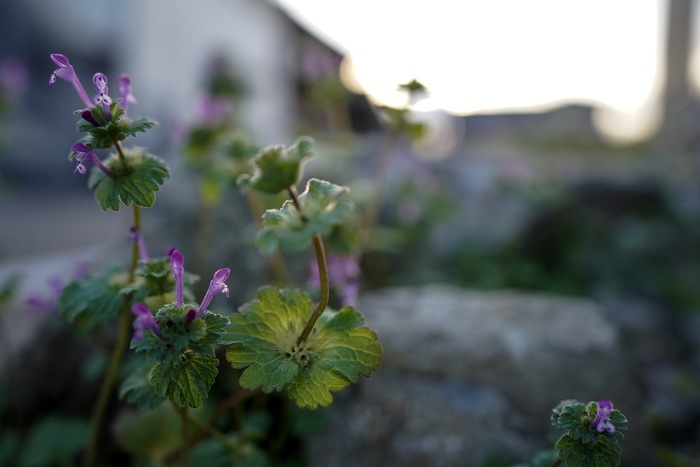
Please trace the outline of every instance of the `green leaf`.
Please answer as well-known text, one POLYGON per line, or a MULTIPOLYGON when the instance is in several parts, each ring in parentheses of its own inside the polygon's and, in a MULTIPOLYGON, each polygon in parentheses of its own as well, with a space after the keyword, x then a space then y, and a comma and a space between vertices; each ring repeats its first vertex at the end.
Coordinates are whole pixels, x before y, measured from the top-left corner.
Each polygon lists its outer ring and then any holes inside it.
POLYGON ((124 161, 116 154, 112 154, 103 164, 112 172, 109 176, 97 168, 92 169, 88 182, 89 189, 95 189, 95 197, 101 207, 105 211, 111 210, 118 211, 121 204, 128 206, 134 204, 143 207, 150 207, 155 203, 156 193, 169 175, 168 167, 162 159, 153 155, 142 149, 123 150, 124 161))
POLYGON ((69 322, 74 322, 88 329, 98 325, 105 325, 118 316, 125 306, 125 296, 121 291, 128 279, 127 275, 119 268, 112 268, 99 273, 87 276, 78 282, 73 282, 64 288, 60 298, 60 314, 69 322))
POLYGON ((151 383, 151 376, 152 364, 143 364, 136 367, 130 375, 124 380, 119 389, 119 398, 137 406, 142 409, 152 409, 161 405, 164 399, 162 395, 158 394, 151 383))
POLYGON ((346 307, 338 312, 327 311, 320 317, 308 339, 299 345, 297 341, 314 307, 310 297, 298 290, 279 290, 272 287, 262 287, 258 293, 258 298, 242 306, 238 315, 234 315, 228 328, 230 337, 234 342, 227 350, 226 357, 233 367, 239 369, 245 368, 240 379, 241 386, 252 389, 260 387, 266 393, 287 388, 290 398, 300 407, 315 408, 329 405, 332 401, 331 392, 339 391, 352 382, 356 382, 360 374, 368 376, 381 365, 382 349, 375 333, 362 325, 364 321, 361 315, 353 307, 346 307))
POLYGON ((28 441, 23 451, 21 466, 26 467, 39 467, 47 465, 73 465, 76 456, 84 446, 89 434, 89 426, 87 421, 54 416, 50 416, 44 419, 31 430, 28 441))
POLYGON ((162 364, 158 363, 153 369, 151 375, 151 381, 156 391, 181 406, 199 407, 206 398, 218 372, 218 361, 215 357, 192 354, 185 354, 181 361, 162 364))
MULTIPOLYGON (((153 410, 121 410, 116 420, 112 425, 112 432, 118 443, 123 449, 135 456, 147 457, 151 462, 147 465, 165 465, 164 459, 166 455, 181 446, 182 440, 182 417, 174 408, 171 403, 157 405, 153 410)), ((165 400, 161 396, 160 401, 165 400)), ((140 465, 137 461, 134 465, 140 465)))
POLYGON ((314 152, 312 139, 308 137, 299 137, 294 145, 287 149, 280 145, 272 146, 263 149, 254 159, 255 171, 252 176, 242 176, 240 183, 242 187, 270 194, 277 194, 297 184, 301 176, 301 171, 304 161, 313 156, 314 152))
POLYGON ((309 246, 314 236, 327 234, 334 227, 350 219, 353 214, 353 205, 349 200, 341 198, 349 189, 328 182, 314 179, 308 181, 305 191, 298 198, 301 209, 301 214, 292 201, 286 201, 280 210, 267 210, 263 216, 263 227, 257 235, 257 245, 263 254, 271 254, 278 248, 291 251, 299 251, 309 246))

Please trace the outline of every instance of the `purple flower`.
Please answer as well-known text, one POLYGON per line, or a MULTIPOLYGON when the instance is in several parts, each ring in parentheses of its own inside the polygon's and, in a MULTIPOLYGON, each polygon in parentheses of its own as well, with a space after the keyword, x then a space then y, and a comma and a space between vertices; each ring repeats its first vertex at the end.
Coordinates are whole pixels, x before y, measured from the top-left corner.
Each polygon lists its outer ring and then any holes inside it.
POLYGON ((223 268, 216 271, 211 281, 204 298, 201 303, 196 316, 201 317, 203 313, 207 308, 214 296, 220 293, 225 294, 228 298, 229 294, 229 289, 225 282, 228 278, 230 274, 230 268, 223 268))
POLYGON ((95 127, 99 127, 100 125, 98 121, 94 118, 94 116, 90 110, 86 109, 81 112, 81 118, 82 118, 93 125, 95 127))
POLYGON ((176 304, 179 308, 183 306, 183 286, 184 264, 184 257, 179 251, 174 249, 170 255, 172 263, 173 275, 176 282, 176 304))
POLYGON ((71 148, 72 151, 76 152, 76 157, 77 165, 74 173, 77 172, 83 175, 87 173, 87 168, 86 163, 92 163, 95 165, 108 176, 112 175, 110 171, 102 163, 91 148, 81 143, 75 143, 71 148))
POLYGON ((126 115, 128 104, 136 104, 137 102, 136 98, 132 93, 132 84, 130 76, 126 74, 121 74, 118 79, 118 84, 119 92, 121 99, 121 105, 124 109, 124 114, 126 115))
POLYGON ((53 62, 59 67, 52 74, 49 81, 49 85, 55 83, 57 77, 69 82, 73 85, 80 98, 87 108, 91 108, 93 105, 84 89, 67 57, 61 54, 51 54, 50 56, 53 62))
POLYGON ((146 261, 149 259, 148 253, 143 235, 136 229, 133 225, 130 229, 132 235, 132 239, 137 245, 139 252, 141 260, 146 261))
POLYGON ((612 402, 608 400, 602 400, 598 402, 598 406, 596 415, 591 425, 593 429, 600 433, 606 431, 610 433, 615 433, 615 426, 609 421, 610 417, 613 406, 612 402))
POLYGON ((104 113, 108 120, 110 117, 110 104, 112 103, 112 99, 108 94, 108 81, 106 76, 102 73, 97 72, 93 76, 93 83, 95 86, 97 93, 94 97, 94 101, 96 105, 101 105, 104 113))
POLYGON ((133 324, 134 330, 133 340, 142 340, 144 337, 144 331, 149 328, 155 336, 162 339, 162 336, 155 321, 151 311, 143 302, 132 306, 131 310, 135 317, 133 324))

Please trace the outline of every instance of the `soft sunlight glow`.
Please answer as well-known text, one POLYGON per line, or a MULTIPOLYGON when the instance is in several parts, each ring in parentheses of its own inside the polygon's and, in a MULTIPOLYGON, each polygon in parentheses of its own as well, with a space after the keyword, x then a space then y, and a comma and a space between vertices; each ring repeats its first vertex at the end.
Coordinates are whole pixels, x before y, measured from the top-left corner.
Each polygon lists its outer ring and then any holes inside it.
POLYGON ((385 0, 324 1, 320 0, 277 0, 289 13, 330 46, 346 56, 343 78, 349 88, 363 91, 376 103, 393 106, 405 106, 406 96, 396 87, 415 78, 428 88, 431 96, 419 105, 422 110, 443 110, 455 115, 546 111, 561 105, 576 104, 591 105, 604 114, 595 118, 603 134, 617 140, 632 140, 645 137, 659 119, 637 113, 656 111, 662 79, 660 75, 666 1, 662 0, 640 2, 636 0, 572 0, 565 2, 554 0, 494 0, 489 2, 385 0))

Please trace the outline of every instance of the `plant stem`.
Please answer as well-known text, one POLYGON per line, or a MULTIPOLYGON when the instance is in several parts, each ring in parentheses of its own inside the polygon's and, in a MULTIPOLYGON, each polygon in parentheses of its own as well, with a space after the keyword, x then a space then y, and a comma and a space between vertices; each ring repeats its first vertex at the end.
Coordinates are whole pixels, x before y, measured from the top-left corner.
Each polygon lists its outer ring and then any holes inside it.
POLYGON ((370 232, 378 222, 379 214, 381 209, 383 189, 388 170, 392 159, 397 149, 399 138, 399 132, 390 129, 382 141, 378 156, 378 161, 374 173, 372 191, 371 197, 364 213, 364 227, 370 232))
POLYGON ((116 140, 113 141, 113 142, 118 154, 120 160, 124 163, 126 162, 126 159, 120 143, 116 140))
POLYGON ((182 437, 181 460, 180 458, 182 467, 188 467, 189 446, 189 442, 187 434, 187 424, 189 415, 187 407, 178 407, 173 401, 173 404, 180 413, 181 417, 182 429, 182 437))
MULTIPOLYGON (((93 409, 90 424, 90 436, 83 464, 88 467, 95 465, 97 448, 105 414, 111 395, 115 385, 120 365, 126 350, 132 321, 130 309, 132 300, 126 296, 124 309, 122 310, 117 338, 110 360, 99 391, 97 401, 93 409)), ((134 279, 139 257, 139 251, 137 243, 133 241, 131 263, 128 278, 130 283, 134 279)), ((140 208, 134 203, 133 207, 134 225, 137 231, 141 231, 140 208)))
POLYGON ((557 467, 561 465, 562 464, 562 460, 559 458, 558 458, 552 463, 551 467, 557 467))
MULTIPOLYGON (((328 305, 330 296, 329 281, 326 255, 322 238, 320 234, 314 235, 313 243, 319 272, 320 284, 320 295, 319 302, 317 306, 310 316, 304 328, 297 341, 297 345, 303 343, 309 336, 316 322, 328 305)), ((306 219, 302 211, 301 206, 293 186, 287 189, 291 199, 302 219, 305 223, 306 219)))
MULTIPOLYGON (((268 263, 274 279, 281 285, 289 284, 289 276, 284 259, 279 251, 274 251, 276 252, 267 257, 268 263)), ((262 216, 264 212, 264 206, 259 197, 252 192, 245 192, 244 196, 252 215, 256 222, 259 228, 263 226, 262 221, 262 216)))
POLYGON ((234 453, 238 453, 238 447, 227 438, 222 432, 211 426, 206 422, 195 416, 187 413, 187 417, 189 421, 218 441, 232 452, 234 453))
POLYGON ((328 305, 330 293, 329 290, 329 281, 327 263, 324 246, 321 236, 318 233, 313 240, 314 247, 318 266, 320 282, 320 297, 318 305, 309 318, 302 332, 297 341, 297 345, 303 343, 309 336, 316 322, 328 305))

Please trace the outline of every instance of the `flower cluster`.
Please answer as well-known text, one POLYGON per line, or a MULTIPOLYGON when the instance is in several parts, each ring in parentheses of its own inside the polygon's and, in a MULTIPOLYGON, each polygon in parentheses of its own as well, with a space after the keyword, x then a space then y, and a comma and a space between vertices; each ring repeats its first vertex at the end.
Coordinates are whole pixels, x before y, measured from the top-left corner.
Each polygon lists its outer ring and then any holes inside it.
MULTIPOLYGON (((107 76, 100 72, 94 74, 92 78, 96 93, 91 100, 67 57, 61 54, 51 54, 51 59, 58 67, 50 76, 49 83, 54 84, 58 77, 72 84, 85 107, 80 113, 82 119, 88 122, 94 127, 102 126, 94 115, 98 105, 106 122, 111 120, 113 112, 111 105, 113 101, 109 95, 108 80, 107 76)), ((77 163, 75 171, 81 174, 87 174, 87 163, 92 163, 110 177, 110 172, 102 163, 91 148, 79 142, 71 147, 72 152, 76 154, 75 159, 77 163)), ((132 93, 131 78, 123 73, 118 80, 118 85, 120 96, 119 103, 124 110, 121 116, 125 116, 128 104, 137 102, 132 93)))
MULTIPOLYGON (((214 296, 221 293, 229 297, 229 288, 225 282, 228 278, 230 274, 230 268, 221 268, 215 272, 204 297, 197 309, 191 308, 186 313, 186 320, 188 324, 192 323, 196 318, 201 318, 214 296)), ((134 334, 133 339, 137 341, 143 339, 145 330, 150 330, 157 338, 163 338, 158 326, 160 323, 155 319, 151 310, 144 303, 139 303, 132 306, 132 312, 135 317, 133 324, 134 328, 134 334)), ((171 249, 170 254, 172 266, 172 271, 176 286, 176 308, 183 308, 184 304, 184 256, 177 249, 171 249)), ((131 231, 138 243, 141 235, 140 234, 135 229, 131 231)), ((141 253, 145 255, 145 245, 141 253)))

